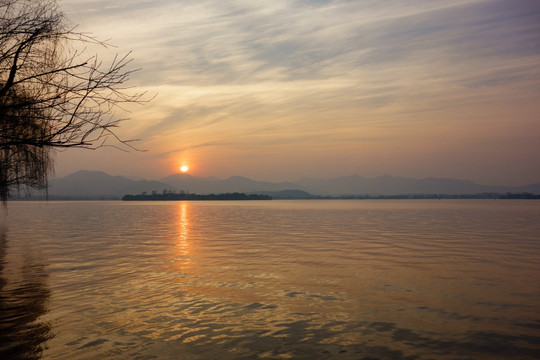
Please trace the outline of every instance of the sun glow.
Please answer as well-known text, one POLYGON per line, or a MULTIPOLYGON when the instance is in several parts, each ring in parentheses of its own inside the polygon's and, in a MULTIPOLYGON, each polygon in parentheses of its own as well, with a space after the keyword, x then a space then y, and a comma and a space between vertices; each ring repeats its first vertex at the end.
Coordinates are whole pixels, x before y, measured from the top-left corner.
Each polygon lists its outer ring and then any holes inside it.
POLYGON ((185 165, 183 165, 180 167, 180 171, 183 172, 187 172, 189 169, 189 167, 185 165))

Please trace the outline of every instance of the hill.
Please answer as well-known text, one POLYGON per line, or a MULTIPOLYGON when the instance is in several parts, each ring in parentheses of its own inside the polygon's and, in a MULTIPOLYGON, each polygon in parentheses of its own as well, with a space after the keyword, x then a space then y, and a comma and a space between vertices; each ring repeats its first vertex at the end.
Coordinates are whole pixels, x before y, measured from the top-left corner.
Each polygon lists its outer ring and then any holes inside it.
POLYGON ((160 193, 164 190, 180 192, 182 191, 199 194, 240 193, 269 195, 277 199, 287 199, 314 198, 319 196, 378 195, 442 194, 451 195, 489 193, 519 193, 528 192, 534 194, 540 194, 540 183, 513 187, 480 185, 470 181, 434 178, 416 179, 400 177, 395 177, 387 175, 374 178, 365 178, 357 175, 325 179, 304 178, 294 182, 282 182, 276 183, 253 180, 245 177, 235 176, 225 179, 220 179, 213 177, 197 177, 186 174, 174 174, 163 178, 158 181, 146 180, 136 180, 121 176, 112 176, 100 171, 89 171, 83 170, 61 178, 55 179, 50 182, 49 195, 50 199, 118 199, 127 194, 139 194, 146 192, 150 194, 154 191, 160 193))
POLYGON ((239 176, 234 176, 223 180, 212 177, 206 178, 195 177, 188 174, 174 174, 158 180, 161 182, 169 184, 177 190, 181 190, 203 194, 216 193, 231 193, 235 192, 254 193, 260 193, 266 191, 279 191, 291 189, 297 189, 301 188, 299 185, 291 183, 285 182, 278 183, 262 182, 239 176))
POLYGON ((296 183, 312 192, 310 193, 325 195, 342 195, 365 194, 388 195, 411 194, 447 194, 451 195, 464 194, 472 194, 488 192, 498 192, 517 191, 509 187, 479 185, 474 182, 454 179, 429 178, 421 179, 416 179, 399 177, 395 177, 387 175, 369 179, 356 175, 329 179, 316 179, 304 178, 297 181, 296 183))
POLYGON ((108 198, 106 199, 120 198, 124 195, 129 193, 134 194, 145 192, 168 190, 170 189, 170 185, 156 181, 142 180, 131 180, 121 176, 112 176, 100 171, 90 171, 82 170, 61 178, 51 180, 48 192, 51 199, 89 199, 108 198))

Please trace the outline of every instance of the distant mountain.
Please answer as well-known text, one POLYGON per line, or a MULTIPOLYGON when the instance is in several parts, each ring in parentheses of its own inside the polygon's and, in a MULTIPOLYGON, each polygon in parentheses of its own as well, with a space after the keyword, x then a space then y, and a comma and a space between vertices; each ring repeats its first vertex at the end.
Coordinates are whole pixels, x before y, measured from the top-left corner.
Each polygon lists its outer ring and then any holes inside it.
POLYGON ((525 192, 535 194, 540 194, 540 183, 535 183, 537 184, 532 184, 514 187, 511 189, 514 189, 510 192, 522 193, 525 192))
POLYGON ((239 176, 234 176, 227 179, 220 179, 213 177, 195 177, 188 174, 173 174, 157 181, 141 180, 135 180, 120 176, 111 176, 101 171, 79 171, 67 176, 50 181, 49 194, 50 199, 84 199, 119 198, 127 194, 140 194, 144 192, 150 193, 155 190, 160 193, 164 190, 181 191, 200 194, 216 194, 238 192, 269 195, 278 198, 311 198, 320 195, 324 196, 361 195, 399 195, 424 194, 453 195, 487 193, 520 193, 527 192, 540 195, 540 183, 513 187, 480 185, 470 181, 432 178, 416 179, 397 177, 387 175, 369 179, 357 175, 326 179, 317 179, 303 178, 294 183, 288 182, 273 183, 254 180, 239 176))
POLYGON ((171 185, 178 190, 182 190, 201 194, 218 193, 238 192, 253 193, 268 191, 278 191, 292 189, 301 189, 299 185, 287 182, 275 183, 257 181, 247 178, 239 176, 234 176, 224 180, 212 177, 204 178, 200 178, 185 174, 174 174, 161 179, 160 182, 166 183, 171 185))
POLYGON ((305 191, 299 190, 283 190, 281 191, 263 191, 257 192, 257 194, 270 196, 274 199, 312 199, 317 197, 305 191))
POLYGON ((48 192, 50 198, 96 199, 99 198, 120 198, 126 194, 138 194, 146 191, 146 192, 167 190, 171 190, 171 186, 157 181, 139 180, 131 180, 121 176, 112 176, 100 171, 90 171, 82 170, 61 178, 55 179, 50 182, 48 192))
POLYGON ((408 194, 447 194, 451 195, 460 194, 471 194, 487 192, 501 192, 514 191, 512 187, 490 186, 480 185, 470 181, 434 178, 416 179, 397 177, 387 175, 369 179, 355 175, 329 179, 316 179, 304 178, 295 182, 304 188, 309 189, 310 193, 325 195, 364 194, 391 195, 408 194))

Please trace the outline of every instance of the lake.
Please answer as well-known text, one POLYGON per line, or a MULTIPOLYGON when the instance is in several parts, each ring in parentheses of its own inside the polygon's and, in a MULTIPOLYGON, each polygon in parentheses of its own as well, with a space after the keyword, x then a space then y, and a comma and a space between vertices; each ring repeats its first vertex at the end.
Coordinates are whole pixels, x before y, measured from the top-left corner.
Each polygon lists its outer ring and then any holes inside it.
POLYGON ((11 202, 0 224, 0 359, 444 359, 537 359, 540 352, 540 200, 344 200, 274 201, 143 202, 11 202))

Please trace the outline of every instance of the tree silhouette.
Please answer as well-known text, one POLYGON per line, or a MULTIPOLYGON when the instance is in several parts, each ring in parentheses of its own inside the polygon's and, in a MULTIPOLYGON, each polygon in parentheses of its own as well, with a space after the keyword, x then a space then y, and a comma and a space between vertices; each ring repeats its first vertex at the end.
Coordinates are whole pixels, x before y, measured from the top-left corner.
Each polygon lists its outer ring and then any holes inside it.
POLYGON ((13 189, 19 189, 23 186, 34 188, 46 188, 48 176, 54 167, 52 157, 54 148, 67 148, 74 147, 92 149, 108 146, 130 146, 130 141, 119 138, 115 130, 124 119, 115 117, 115 110, 121 109, 124 104, 142 102, 144 93, 133 92, 124 85, 134 70, 127 69, 130 62, 129 53, 124 56, 116 55, 110 63, 104 64, 95 56, 86 55, 88 45, 98 45, 108 49, 108 44, 77 31, 68 21, 55 0, 0 0, 0 198, 4 203, 13 189))

